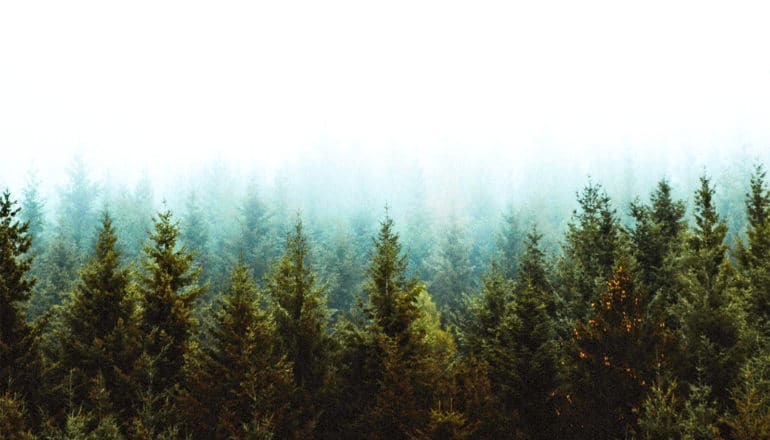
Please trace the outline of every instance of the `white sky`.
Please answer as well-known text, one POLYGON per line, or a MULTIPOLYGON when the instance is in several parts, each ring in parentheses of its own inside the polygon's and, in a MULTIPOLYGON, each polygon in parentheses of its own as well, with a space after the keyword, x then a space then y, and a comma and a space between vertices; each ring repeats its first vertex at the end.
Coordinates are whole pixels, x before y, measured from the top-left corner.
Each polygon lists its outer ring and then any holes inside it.
POLYGON ((670 149, 721 148, 740 142, 761 144, 770 139, 770 71, 768 10, 737 2, 532 1, 528 2, 375 1, 243 2, 213 1, 28 1, 0 1, 0 182, 16 179, 33 163, 47 175, 62 167, 60 162, 78 150, 90 160, 118 170, 162 172, 181 154, 198 163, 214 155, 271 168, 323 143, 356 146, 368 152, 415 149, 428 158, 447 148, 508 158, 548 154, 572 156, 591 149, 633 148, 637 154, 666 154, 670 149))

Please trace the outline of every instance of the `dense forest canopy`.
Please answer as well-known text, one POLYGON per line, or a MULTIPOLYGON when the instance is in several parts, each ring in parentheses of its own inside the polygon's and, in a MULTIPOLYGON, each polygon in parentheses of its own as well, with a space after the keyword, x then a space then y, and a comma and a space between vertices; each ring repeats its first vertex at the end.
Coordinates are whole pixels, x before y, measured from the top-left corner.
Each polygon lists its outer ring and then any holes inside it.
POLYGON ((162 200, 149 177, 127 184, 95 179, 88 162, 78 155, 69 162, 67 180, 48 192, 40 176, 32 172, 17 195, 6 191, 0 203, 2 390, 0 430, 6 438, 677 438, 767 438, 770 428, 770 190, 764 165, 746 160, 726 179, 703 172, 682 189, 664 175, 641 194, 610 195, 608 186, 589 176, 574 194, 574 211, 557 201, 495 203, 496 186, 471 188, 467 203, 455 203, 446 212, 431 210, 428 180, 417 167, 403 168, 390 178, 406 182, 394 200, 378 208, 360 198, 346 206, 324 206, 329 195, 289 172, 268 185, 257 176, 230 175, 222 164, 206 169, 162 200))

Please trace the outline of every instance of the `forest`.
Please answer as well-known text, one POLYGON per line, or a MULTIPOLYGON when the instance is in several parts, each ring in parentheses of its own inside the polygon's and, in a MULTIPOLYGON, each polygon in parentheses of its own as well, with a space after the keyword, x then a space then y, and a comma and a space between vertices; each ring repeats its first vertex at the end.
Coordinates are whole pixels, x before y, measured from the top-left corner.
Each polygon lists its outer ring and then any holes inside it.
MULTIPOLYGON (((334 171, 316 180, 307 169, 277 177, 272 186, 257 179, 227 180, 228 172, 216 168, 174 186, 177 191, 158 200, 152 179, 140 178, 132 185, 95 179, 85 160, 76 157, 67 167, 66 183, 49 192, 33 172, 20 190, 0 196, 0 439, 770 439, 770 183, 763 164, 756 162, 715 178, 702 169, 687 183, 662 177, 637 194, 635 184, 586 178, 580 186, 563 189, 577 196, 569 203, 557 197, 500 205, 494 195, 511 192, 493 181, 471 186, 462 208, 438 204, 418 171, 409 167, 383 185, 399 183, 407 196, 372 202, 349 194, 368 189, 334 183, 334 171), (290 192, 302 186, 301 201, 290 192)), ((633 165, 620 174, 628 181, 633 165)))

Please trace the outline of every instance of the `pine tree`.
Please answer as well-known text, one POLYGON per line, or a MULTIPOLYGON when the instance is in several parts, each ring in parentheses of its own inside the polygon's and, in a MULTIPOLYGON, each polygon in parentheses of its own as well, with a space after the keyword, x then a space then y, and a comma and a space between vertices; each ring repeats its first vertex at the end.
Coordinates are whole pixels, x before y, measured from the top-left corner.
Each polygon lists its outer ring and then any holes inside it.
POLYGON ((556 399, 558 368, 560 359, 554 321, 552 315, 554 307, 554 293, 550 285, 546 271, 543 251, 539 247, 540 236, 534 228, 527 236, 526 247, 521 262, 516 289, 516 298, 512 306, 512 332, 511 339, 514 343, 515 363, 517 382, 514 406, 519 412, 524 430, 528 438, 545 439, 557 436, 556 399))
POLYGON ((59 334, 61 349, 60 357, 61 366, 69 379, 77 403, 86 411, 95 411, 101 404, 91 399, 95 383, 100 383, 109 400, 109 405, 118 415, 124 415, 129 411, 132 397, 135 391, 132 387, 132 367, 138 354, 138 330, 135 326, 136 314, 129 269, 121 264, 121 254, 117 246, 118 239, 109 214, 105 212, 102 217, 102 224, 99 230, 92 259, 82 270, 80 279, 62 313, 63 328, 59 334))
POLYGON ((200 267, 201 271, 201 280, 208 283, 212 277, 211 272, 212 260, 209 249, 209 227, 202 208, 198 201, 197 195, 193 192, 190 195, 186 203, 186 214, 182 221, 181 234, 181 240, 195 257, 196 266, 200 267))
MULTIPOLYGON (((23 191, 23 196, 21 202, 21 208, 20 217, 21 221, 29 224, 29 234, 32 239, 30 250, 36 257, 42 255, 45 245, 43 234, 45 227, 45 215, 44 211, 45 203, 40 193, 40 183, 35 172, 31 171, 28 175, 28 179, 23 191)), ((35 261, 39 261, 38 257, 35 261)))
POLYGON ((748 221, 746 234, 747 238, 747 244, 740 243, 738 255, 741 270, 748 283, 748 309, 750 320, 766 335, 770 334, 770 192, 767 188, 766 179, 766 172, 761 165, 757 165, 750 180, 750 193, 746 195, 746 206, 748 221))
POLYGON ((659 355, 666 342, 663 320, 647 314, 649 299, 648 294, 635 286, 630 269, 622 257, 613 277, 607 283, 605 289, 591 306, 591 312, 587 323, 579 323, 574 330, 570 348, 573 365, 571 382, 575 429, 580 430, 586 438, 623 438, 636 427, 636 413, 632 410, 641 404, 661 360, 659 355))
POLYGON ((68 172, 69 176, 69 184, 62 190, 59 217, 59 223, 66 235, 71 241, 79 257, 83 257, 89 252, 92 245, 91 240, 96 229, 98 221, 94 206, 98 192, 97 187, 88 177, 88 170, 82 157, 76 156, 68 172))
POLYGON ((310 249, 307 237, 304 232, 302 221, 298 218, 293 230, 287 236, 285 250, 270 279, 267 287, 273 304, 272 311, 288 360, 292 363, 293 381, 297 388, 296 398, 292 405, 292 411, 297 417, 298 426, 291 427, 295 431, 309 428, 317 422, 318 403, 319 393, 326 382, 330 345, 331 341, 326 330, 327 311, 324 289, 317 285, 309 260, 310 249))
POLYGON ((749 346, 745 332, 746 327, 745 314, 736 300, 738 295, 734 290, 734 270, 731 264, 725 257, 727 247, 724 241, 727 230, 711 201, 714 191, 707 177, 701 177, 701 184, 695 196, 695 227, 688 242, 688 249, 684 256, 679 277, 682 292, 680 300, 675 309, 678 325, 679 352, 675 363, 680 378, 684 383, 694 386, 701 380, 709 385, 714 399, 722 406, 729 404, 729 390, 733 385, 741 365, 745 359, 749 346))
POLYGON ((433 259, 432 270, 434 275, 429 287, 432 296, 435 300, 445 319, 451 322, 455 321, 454 317, 464 312, 464 300, 465 296, 475 292, 477 288, 474 284, 473 268, 469 259, 470 250, 465 242, 463 234, 458 223, 453 223, 448 229, 433 259))
POLYGON ((114 223, 119 239, 118 245, 122 250, 125 261, 136 261, 141 255, 147 236, 152 228, 152 218, 154 207, 154 196, 150 179, 145 173, 131 191, 126 190, 116 202, 117 207, 114 223))
POLYGON ((590 310, 590 304, 596 301, 596 294, 601 288, 601 284, 612 277, 615 261, 622 248, 622 232, 614 209, 611 208, 610 200, 600 185, 590 182, 578 196, 580 211, 574 211, 568 227, 563 255, 559 265, 561 296, 568 302, 570 319, 579 321, 585 320, 590 310))
POLYGON ((189 399, 187 403, 187 417, 196 438, 242 438, 247 436, 246 426, 257 424, 264 432, 274 432, 281 423, 281 418, 290 416, 286 405, 293 386, 291 366, 280 349, 275 324, 270 315, 259 307, 263 299, 256 285, 242 261, 232 271, 230 287, 217 302, 215 312, 205 331, 204 339, 207 343, 194 353, 188 366, 187 381, 189 385, 189 399))
POLYGON ((515 279, 518 271, 519 261, 524 250, 524 241, 525 235, 521 229, 518 217, 512 206, 509 213, 503 215, 504 224, 498 238, 499 258, 499 264, 502 269, 505 276, 510 279, 515 279))
POLYGON ((76 250, 70 241, 59 227, 56 234, 35 266, 36 271, 39 275, 38 281, 35 286, 32 297, 29 302, 28 315, 31 320, 42 316, 57 305, 61 305, 77 280, 77 272, 80 261, 76 250))
POLYGON ((42 321, 35 324, 28 323, 25 314, 26 303, 30 297, 36 280, 28 275, 31 265, 32 257, 28 255, 31 244, 31 238, 28 233, 29 224, 20 222, 18 218, 20 209, 16 208, 9 192, 5 191, 0 198, 0 396, 10 393, 14 396, 16 401, 23 401, 34 408, 38 403, 40 374, 43 367, 40 349, 40 335, 44 325, 42 321))
POLYGON ((238 246, 238 252, 243 252, 245 261, 247 265, 253 273, 256 280, 261 283, 269 273, 273 260, 277 255, 276 240, 271 225, 271 216, 259 197, 256 189, 252 188, 248 193, 241 211, 242 218, 241 229, 241 236, 238 246))
POLYGON ((172 221, 172 214, 170 209, 158 214, 154 221, 154 231, 150 236, 150 243, 146 245, 144 250, 145 256, 142 262, 143 270, 139 282, 140 301, 142 313, 140 325, 144 340, 145 357, 153 366, 148 372, 151 376, 150 391, 156 394, 167 390, 179 381, 184 359, 189 350, 189 340, 196 324, 191 314, 196 299, 203 293, 203 288, 198 285, 199 269, 193 268, 193 255, 188 252, 185 246, 177 246, 179 231, 177 224, 172 221))
POLYGON ((637 263, 639 280, 651 294, 656 296, 660 295, 663 303, 667 305, 675 302, 672 283, 677 270, 673 263, 682 251, 681 246, 685 224, 683 219, 685 212, 685 206, 683 201, 672 199, 670 184, 665 180, 661 180, 650 198, 650 205, 645 205, 637 202, 631 204, 631 215, 636 223, 629 233, 631 241, 631 247, 633 255, 637 263))

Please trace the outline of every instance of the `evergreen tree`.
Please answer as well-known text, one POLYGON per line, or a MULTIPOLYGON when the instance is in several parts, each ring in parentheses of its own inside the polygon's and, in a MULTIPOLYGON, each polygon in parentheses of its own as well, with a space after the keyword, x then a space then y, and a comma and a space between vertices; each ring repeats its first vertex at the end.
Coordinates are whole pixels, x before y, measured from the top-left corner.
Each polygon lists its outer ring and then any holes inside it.
POLYGON ((101 406, 108 406, 117 414, 124 415, 129 411, 132 397, 135 391, 132 387, 132 367, 138 354, 138 333, 135 324, 136 314, 129 269, 122 266, 120 250, 116 247, 118 239, 109 214, 105 212, 102 218, 102 224, 99 230, 92 259, 84 268, 71 296, 62 313, 62 329, 59 335, 61 347, 60 362, 69 382, 75 400, 85 411, 95 411, 101 406), (100 384, 108 398, 108 404, 91 399, 96 391, 95 384, 100 384))
POLYGON ((271 225, 271 216, 267 209, 260 199, 256 189, 252 188, 248 193, 241 211, 242 218, 241 229, 241 238, 237 246, 241 247, 237 250, 243 252, 245 261, 247 265, 253 273, 256 280, 260 282, 269 274, 271 265, 277 254, 276 240, 271 225))
POLYGON ((738 252, 740 267, 748 285, 747 297, 749 317, 766 335, 770 334, 770 192, 767 188, 766 179, 766 172, 761 165, 757 165, 750 180, 750 193, 746 195, 746 206, 748 221, 746 234, 747 238, 747 244, 740 243, 738 252))
POLYGON ((13 395, 16 402, 24 401, 33 408, 38 404, 40 376, 43 366, 41 353, 39 348, 43 322, 32 324, 27 322, 25 314, 26 303, 30 297, 36 280, 28 275, 31 265, 32 257, 28 255, 31 244, 31 238, 28 233, 29 224, 20 222, 19 211, 9 192, 5 191, 0 198, 0 396, 13 395))
POLYGON ((470 250, 465 241, 461 230, 457 222, 452 222, 433 259, 433 263, 431 268, 434 275, 429 287, 432 296, 435 300, 444 318, 454 322, 453 316, 463 313, 464 305, 464 297, 475 291, 473 268, 470 263, 470 250))
POLYGON ((281 417, 289 417, 288 396, 292 391, 291 363, 287 361, 280 349, 274 321, 259 305, 263 300, 257 287, 243 262, 239 262, 232 272, 230 285, 217 302, 215 312, 206 329, 204 339, 207 343, 194 353, 188 366, 189 398, 187 404, 187 417, 196 438, 247 438, 247 426, 256 424, 265 432, 274 432, 281 423, 281 417))
POLYGON ((325 272, 329 281, 328 288, 328 303, 329 311, 335 319, 345 316, 349 316, 355 304, 355 300, 362 287, 364 268, 361 264, 355 249, 352 237, 347 233, 339 232, 332 237, 329 248, 325 254, 325 272))
POLYGON ((636 428, 636 413, 632 410, 640 406, 661 360, 659 354, 663 349, 666 339, 663 321, 659 318, 647 315, 649 296, 642 290, 635 287, 628 264, 622 258, 614 275, 607 283, 607 287, 591 306, 591 315, 586 323, 579 323, 574 330, 570 348, 573 365, 571 381, 573 403, 570 409, 574 412, 574 429, 580 432, 581 438, 624 438, 636 428))
POLYGON ((35 319, 42 316, 57 305, 61 305, 77 280, 78 274, 79 259, 76 250, 69 240, 61 230, 57 228, 57 233, 34 268, 39 274, 39 280, 36 284, 27 311, 30 319, 35 319))
POLYGON ((639 280, 651 294, 661 296, 663 303, 667 305, 675 302, 672 283, 675 277, 676 269, 674 262, 681 252, 681 246, 685 224, 683 219, 685 212, 685 206, 683 201, 672 199, 670 184, 665 180, 661 180, 650 198, 650 205, 646 205, 636 202, 631 204, 631 215, 635 222, 634 226, 629 233, 632 252, 637 263, 639 280))
POLYGON ((212 277, 210 272, 212 260, 209 249, 209 227, 202 208, 199 203, 197 196, 193 191, 190 195, 186 203, 186 216, 182 219, 181 236, 181 240, 195 257, 196 264, 201 270, 201 278, 204 282, 208 282, 212 277))
POLYGON ((188 252, 185 246, 178 246, 179 228, 173 221, 170 209, 158 214, 154 221, 154 231, 150 236, 150 243, 146 245, 144 250, 145 256, 142 262, 143 270, 139 282, 140 303, 142 312, 140 326, 144 340, 145 359, 151 366, 147 372, 151 381, 149 388, 152 393, 161 393, 178 383, 185 356, 189 350, 189 340, 196 323, 192 316, 192 309, 195 301, 204 291, 198 284, 200 269, 193 268, 193 255, 188 252))
POLYGON ((590 182, 578 196, 579 211, 574 211, 566 235, 566 241, 558 272, 560 280, 561 295, 568 303, 569 319, 580 321, 585 320, 590 311, 590 304, 596 302, 596 293, 601 290, 601 284, 612 277, 615 261, 622 248, 623 244, 620 225, 610 204, 610 200, 600 185, 590 182))
POLYGON ((745 333, 746 326, 745 314, 736 300, 738 295, 734 290, 734 269, 725 257, 726 247, 724 241, 727 229, 711 202, 714 191, 706 177, 701 177, 701 184, 695 195, 695 227, 688 242, 688 250, 685 254, 679 276, 682 290, 680 302, 675 309, 678 323, 679 359, 675 364, 683 382, 695 387, 701 380, 709 386, 713 398, 722 406, 729 404, 729 391, 747 354, 749 346, 745 333))
POLYGON ((98 192, 96 184, 90 181, 86 165, 81 156, 76 156, 68 172, 69 176, 69 184, 61 191, 60 200, 59 223, 66 235, 71 241, 79 257, 83 257, 89 252, 92 245, 91 240, 96 229, 98 221, 94 206, 98 192))
MULTIPOLYGON (((44 211, 45 203, 39 191, 40 184, 36 173, 31 171, 28 175, 27 182, 23 190, 23 196, 21 202, 21 208, 20 217, 21 221, 29 224, 29 234, 32 239, 30 250, 36 257, 41 256, 46 245, 43 235, 45 224, 45 215, 44 211)), ((35 265, 33 262, 33 271, 35 265)), ((39 261, 38 257, 35 261, 39 261)))
POLYGON ((126 261, 136 261, 141 255, 147 236, 152 228, 152 218, 154 206, 154 198, 152 186, 149 178, 145 173, 130 192, 127 188, 117 202, 116 217, 114 222, 119 238, 118 244, 126 261))
POLYGON ((503 227, 498 237, 499 260, 499 264, 505 276, 510 279, 515 279, 518 271, 519 260, 524 250, 524 234, 520 226, 518 217, 512 206, 508 213, 503 215, 503 227))

